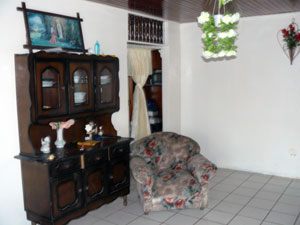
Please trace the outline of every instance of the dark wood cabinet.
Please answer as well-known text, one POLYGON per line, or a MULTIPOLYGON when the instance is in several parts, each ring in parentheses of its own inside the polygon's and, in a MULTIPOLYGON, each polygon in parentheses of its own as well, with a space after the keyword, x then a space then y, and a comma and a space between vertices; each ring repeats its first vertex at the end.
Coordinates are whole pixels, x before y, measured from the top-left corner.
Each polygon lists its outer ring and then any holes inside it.
POLYGON ((50 118, 62 117, 83 113, 95 112, 99 115, 107 113, 112 113, 119 110, 119 84, 118 75, 119 67, 118 58, 109 56, 104 57, 100 56, 93 56, 69 54, 59 54, 41 52, 28 55, 28 61, 30 69, 31 84, 32 116, 32 121, 40 123, 48 122, 50 118))
POLYGON ((15 157, 21 160, 24 200, 24 205, 28 220, 32 220, 32 224, 61 225, 92 210, 123 195, 125 205, 126 197, 130 189, 129 162, 129 144, 132 139, 119 137, 111 122, 111 117, 113 113, 119 110, 119 84, 118 73, 119 67, 117 58, 110 56, 105 57, 70 54, 63 53, 59 54, 53 53, 38 52, 32 54, 15 56, 19 132, 20 136, 20 154, 15 157), (101 141, 92 147, 86 147, 83 152, 77 142, 83 142, 86 135, 85 126, 91 118, 99 126, 103 126, 104 134, 101 141), (66 144, 63 148, 57 148, 54 144, 56 137, 56 131, 51 129, 49 122, 55 122, 64 121, 71 118, 75 119, 75 124, 63 133, 66 144), (41 145, 41 137, 50 136, 51 140, 50 145, 51 149, 49 154, 45 154, 40 151, 41 145), (50 154, 54 159, 49 158, 50 154))
POLYGON ((86 203, 88 204, 99 199, 108 195, 107 179, 106 172, 106 168, 103 166, 97 166, 89 168, 85 172, 85 176, 84 174, 85 180, 85 195, 86 203))
POLYGON ((101 109, 108 108, 114 108, 119 102, 118 96, 115 94, 119 92, 119 82, 115 79, 117 79, 116 72, 116 67, 111 63, 101 63, 97 62, 96 65, 96 76, 97 88, 96 92, 97 96, 96 106, 96 110, 101 111, 101 109))
POLYGON ((39 117, 48 116, 55 116, 62 115, 67 113, 66 102, 65 100, 66 96, 66 84, 64 78, 64 66, 62 62, 54 61, 49 62, 36 62, 35 67, 35 75, 33 80, 35 84, 33 95, 35 98, 35 105, 36 112, 39 117))
POLYGON ((79 172, 75 172, 66 176, 62 176, 54 179, 50 181, 51 190, 52 194, 53 208, 52 207, 53 213, 53 218, 58 218, 70 212, 83 207, 83 202, 84 204, 83 197, 82 188, 81 177, 79 172))
POLYGON ((92 62, 73 62, 72 60, 69 64, 69 82, 70 80, 69 91, 70 95, 69 96, 69 109, 70 113, 76 113, 88 111, 93 111, 94 107, 94 98, 93 77, 92 62))

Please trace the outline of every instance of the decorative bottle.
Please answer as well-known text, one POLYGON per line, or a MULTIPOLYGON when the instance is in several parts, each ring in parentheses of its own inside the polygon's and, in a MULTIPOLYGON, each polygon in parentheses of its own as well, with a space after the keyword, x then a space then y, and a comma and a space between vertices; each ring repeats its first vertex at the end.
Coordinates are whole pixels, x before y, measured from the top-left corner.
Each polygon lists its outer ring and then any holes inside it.
POLYGON ((97 40, 94 46, 94 52, 96 55, 100 55, 100 45, 98 41, 97 40))

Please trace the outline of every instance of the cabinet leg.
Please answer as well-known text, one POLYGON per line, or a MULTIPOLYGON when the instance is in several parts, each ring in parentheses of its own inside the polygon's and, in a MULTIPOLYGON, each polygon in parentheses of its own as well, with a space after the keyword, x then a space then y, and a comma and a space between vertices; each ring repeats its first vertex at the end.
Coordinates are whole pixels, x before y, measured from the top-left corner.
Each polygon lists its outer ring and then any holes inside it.
POLYGON ((127 206, 127 196, 123 196, 123 205, 126 206, 127 206))

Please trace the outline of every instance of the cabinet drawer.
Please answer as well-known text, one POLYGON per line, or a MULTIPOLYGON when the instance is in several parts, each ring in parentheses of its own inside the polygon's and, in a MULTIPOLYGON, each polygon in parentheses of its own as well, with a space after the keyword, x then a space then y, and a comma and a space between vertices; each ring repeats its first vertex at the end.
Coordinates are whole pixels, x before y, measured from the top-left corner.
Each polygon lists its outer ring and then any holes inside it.
POLYGON ((107 160, 107 149, 104 149, 97 152, 93 153, 92 153, 85 155, 85 166, 87 167, 92 165, 99 164, 99 163, 107 160))
POLYGON ((71 173, 81 168, 81 165, 80 158, 73 158, 75 159, 71 159, 60 162, 55 163, 50 166, 50 176, 55 176, 64 174, 71 173))
POLYGON ((127 145, 121 145, 123 146, 118 146, 114 148, 112 148, 110 149, 110 153, 111 159, 117 158, 120 157, 128 157, 129 155, 129 146, 127 145))

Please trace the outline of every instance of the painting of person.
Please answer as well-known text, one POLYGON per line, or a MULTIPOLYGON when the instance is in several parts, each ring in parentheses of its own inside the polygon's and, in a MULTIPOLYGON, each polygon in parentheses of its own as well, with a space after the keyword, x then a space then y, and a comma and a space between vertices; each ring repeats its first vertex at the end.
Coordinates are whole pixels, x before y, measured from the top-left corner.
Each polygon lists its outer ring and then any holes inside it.
POLYGON ((58 35, 58 38, 63 39, 64 37, 63 32, 63 28, 61 23, 59 19, 56 19, 56 27, 58 35))
POLYGON ((54 30, 52 26, 51 25, 51 30, 50 28, 51 33, 51 37, 50 42, 51 44, 55 44, 56 43, 56 39, 55 34, 56 36, 56 31, 54 30))

